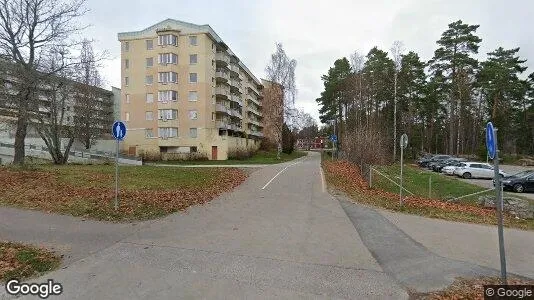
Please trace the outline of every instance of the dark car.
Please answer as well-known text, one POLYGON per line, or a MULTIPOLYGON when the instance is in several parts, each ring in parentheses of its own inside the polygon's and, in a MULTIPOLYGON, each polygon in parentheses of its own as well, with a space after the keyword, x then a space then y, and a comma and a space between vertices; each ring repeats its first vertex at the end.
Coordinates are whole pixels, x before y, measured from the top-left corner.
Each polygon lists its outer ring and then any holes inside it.
POLYGON ((458 158, 455 158, 446 160, 433 164, 432 169, 432 170, 436 172, 441 172, 442 169, 447 166, 460 166, 460 165, 463 160, 463 159, 458 158))
POLYGON ((520 193, 525 192, 534 192, 534 170, 526 170, 513 175, 502 178, 503 190, 509 190, 520 193))
POLYGON ((425 154, 421 156, 417 162, 421 167, 422 165, 423 164, 428 163, 432 158, 435 155, 431 154, 425 154))
POLYGON ((431 168, 430 164, 432 164, 443 161, 444 160, 452 158, 450 155, 434 155, 434 156, 428 159, 423 160, 418 164, 422 167, 431 168))

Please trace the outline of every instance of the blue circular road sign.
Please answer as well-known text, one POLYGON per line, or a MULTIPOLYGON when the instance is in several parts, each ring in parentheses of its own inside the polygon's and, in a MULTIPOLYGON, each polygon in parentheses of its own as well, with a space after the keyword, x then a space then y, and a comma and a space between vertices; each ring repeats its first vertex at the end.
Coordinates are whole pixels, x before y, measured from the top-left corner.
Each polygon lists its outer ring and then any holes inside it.
POLYGON ((120 121, 115 121, 112 127, 112 131, 113 137, 117 140, 123 140, 126 134, 126 127, 124 123, 120 121))
POLYGON ((486 144, 489 157, 489 158, 494 159, 496 152, 496 150, 494 130, 493 124, 490 122, 488 122, 486 128, 486 144))

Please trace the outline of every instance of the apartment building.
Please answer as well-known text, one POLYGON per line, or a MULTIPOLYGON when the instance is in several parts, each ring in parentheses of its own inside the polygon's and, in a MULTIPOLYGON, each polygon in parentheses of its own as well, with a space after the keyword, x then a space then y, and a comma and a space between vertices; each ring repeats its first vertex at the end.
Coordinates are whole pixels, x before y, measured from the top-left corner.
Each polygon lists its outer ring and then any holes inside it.
POLYGON ((172 19, 168 19, 140 31, 118 33, 118 39, 121 43, 121 72, 122 80, 121 119, 126 123, 128 133, 123 143, 123 150, 133 155, 144 153, 198 153, 214 160, 225 160, 236 151, 253 150, 258 149, 262 136, 262 84, 229 48, 209 25, 197 25, 172 19))
MULTIPOLYGON (((27 131, 26 142, 32 145, 44 145, 35 126, 41 122, 45 124, 50 120, 58 118, 63 114, 62 124, 66 126, 77 127, 81 133, 87 130, 87 136, 94 138, 111 138, 110 129, 114 119, 114 115, 117 108, 116 104, 120 99, 120 89, 114 87, 112 91, 97 87, 83 84, 68 78, 49 76, 43 76, 40 80, 37 96, 30 105, 30 111, 42 116, 30 118, 27 131), (65 106, 62 112, 58 110, 59 106, 65 106), (57 88, 60 84, 61 88, 57 88)), ((14 143, 16 127, 16 97, 18 85, 20 81, 15 75, 5 75, 0 78, 4 86, 3 91, 0 95, 0 142, 8 144, 14 143)), ((78 134, 74 148, 83 148, 83 134, 78 134)))

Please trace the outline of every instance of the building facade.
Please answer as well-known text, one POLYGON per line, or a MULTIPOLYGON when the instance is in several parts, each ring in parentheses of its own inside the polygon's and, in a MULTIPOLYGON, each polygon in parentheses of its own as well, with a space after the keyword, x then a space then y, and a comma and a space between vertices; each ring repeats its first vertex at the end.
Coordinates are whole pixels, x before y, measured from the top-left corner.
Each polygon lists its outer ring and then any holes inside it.
POLYGON ((119 33, 117 38, 121 43, 121 63, 122 91, 120 108, 121 112, 120 118, 125 121, 128 131, 122 149, 132 155, 141 155, 149 153, 178 154, 196 153, 213 160, 224 160, 232 156, 238 151, 252 151, 259 147, 263 135, 262 108, 262 84, 228 47, 209 25, 197 25, 170 19, 168 19, 140 31, 119 33))

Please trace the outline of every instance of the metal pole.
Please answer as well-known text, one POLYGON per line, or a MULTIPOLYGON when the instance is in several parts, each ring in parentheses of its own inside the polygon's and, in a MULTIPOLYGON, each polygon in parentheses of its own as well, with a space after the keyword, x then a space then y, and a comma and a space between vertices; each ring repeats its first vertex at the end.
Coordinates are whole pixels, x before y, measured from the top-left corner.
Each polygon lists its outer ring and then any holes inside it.
POLYGON ((502 284, 507 284, 506 271, 505 246, 504 248, 503 222, 503 203, 501 185, 501 181, 499 171, 499 153, 497 141, 497 128, 495 128, 493 133, 494 137, 495 148, 494 169, 494 177, 495 181, 497 209, 498 223, 498 229, 499 249, 501 269, 501 276, 502 284))
POLYGON ((402 193, 403 187, 402 189, 403 181, 403 148, 402 146, 400 147, 401 153, 401 157, 400 178, 400 190, 399 194, 400 198, 400 206, 404 205, 403 204, 402 197, 402 193))
POLYGON ((119 184, 119 169, 118 165, 119 153, 119 141, 117 138, 116 149, 116 159, 115 178, 116 183, 115 188, 115 199, 114 206, 116 212, 118 209, 118 202, 119 184))

